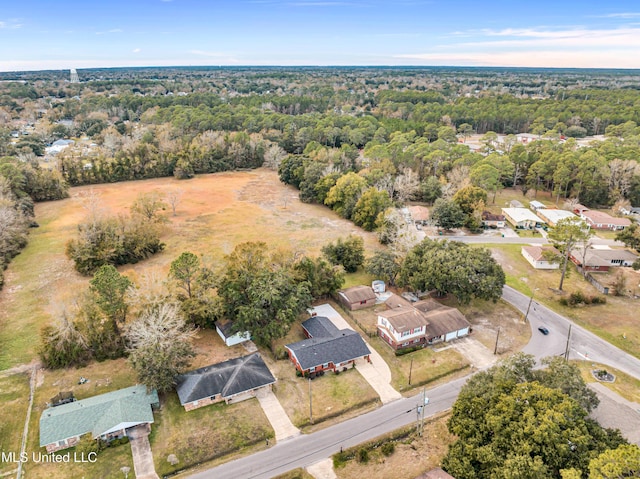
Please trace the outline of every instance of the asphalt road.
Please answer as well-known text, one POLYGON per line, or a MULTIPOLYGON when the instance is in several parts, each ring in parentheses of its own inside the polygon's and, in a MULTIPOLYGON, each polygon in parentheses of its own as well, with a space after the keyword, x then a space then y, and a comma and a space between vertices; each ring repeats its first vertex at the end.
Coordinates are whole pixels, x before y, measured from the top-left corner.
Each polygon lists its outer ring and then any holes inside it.
MULTIPOLYGON (((305 467, 328 457, 344 448, 348 448, 415 422, 417 418, 417 406, 421 399, 421 393, 413 397, 397 400, 368 413, 311 434, 299 436, 279 443, 263 451, 193 475, 194 479, 236 478, 240 479, 269 478, 299 467, 305 467)), ((528 318, 532 328, 532 338, 523 351, 533 355, 538 359, 553 355, 561 355, 565 352, 570 321, 528 297, 505 285, 502 297, 525 314, 531 301, 528 318), (540 326, 549 328, 549 335, 544 335, 536 329, 540 326)), ((640 379, 640 361, 575 324, 571 328, 569 350, 570 358, 591 360, 613 367, 640 379)), ((461 388, 469 377, 465 377, 426 391, 426 396, 430 399, 425 411, 425 418, 448 409, 453 405, 461 388)))

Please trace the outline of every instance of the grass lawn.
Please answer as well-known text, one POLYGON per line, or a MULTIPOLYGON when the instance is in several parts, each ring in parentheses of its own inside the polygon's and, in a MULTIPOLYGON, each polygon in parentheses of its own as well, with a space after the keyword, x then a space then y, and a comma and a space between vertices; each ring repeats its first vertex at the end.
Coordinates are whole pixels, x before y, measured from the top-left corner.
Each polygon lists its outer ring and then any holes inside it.
POLYGON ((314 476, 310 475, 305 469, 299 468, 288 472, 274 477, 274 479, 314 479, 314 476))
MULTIPOLYGON (((136 384, 135 375, 124 359, 92 364, 84 368, 64 370, 38 370, 33 407, 30 420, 27 452, 31 456, 32 452, 47 452, 39 446, 39 418, 52 397, 62 391, 72 391, 78 400, 116 390, 136 384), (89 380, 86 384, 78 385, 78 379, 82 376, 89 380)), ((101 451, 96 463, 73 463, 65 464, 37 463, 30 462, 25 465, 26 477, 42 478, 61 477, 86 477, 123 478, 120 467, 127 466, 133 471, 130 445, 126 444, 101 451)), ((61 452, 74 451, 74 447, 61 452)))
MULTIPOLYGON (((0 427, 0 451, 7 453, 14 452, 17 456, 20 452, 22 434, 28 408, 29 388, 29 378, 27 374, 23 373, 0 378, 0 427)), ((0 461, 0 474, 14 469, 18 466, 12 463, 0 461)))
POLYGON ((296 376, 295 368, 292 362, 288 360, 274 360, 270 357, 262 356, 277 380, 273 388, 275 394, 291 421, 296 427, 305 428, 311 432, 319 427, 325 427, 334 423, 333 419, 338 417, 342 420, 364 413, 376 407, 380 404, 378 395, 356 369, 350 369, 339 374, 328 372, 324 375, 311 380, 296 376), (309 395, 310 384, 311 390, 312 413, 314 426, 310 426, 309 395))
POLYGON ((232 454, 257 444, 263 445, 267 438, 273 437, 273 431, 257 400, 252 399, 233 404, 218 403, 188 412, 181 406, 177 394, 173 390, 162 398, 160 411, 155 414, 155 421, 150 438, 156 471, 160 477, 180 469, 198 464, 205 461, 232 454), (170 454, 175 454, 179 461, 174 467, 166 460, 170 454))
MULTIPOLYGON (((502 245, 484 245, 491 249, 493 255, 505 271, 507 284, 527 295, 534 293, 534 300, 544 304, 559 313, 572 319, 578 324, 586 328, 625 351, 640 358, 640 324, 637 320, 640 315, 640 302, 624 297, 606 296, 607 304, 597 305, 574 308, 560 305, 559 300, 573 292, 582 291, 587 297, 601 294, 577 272, 573 266, 569 265, 570 274, 566 277, 562 294, 557 291, 560 279, 560 271, 536 270, 521 256, 521 245, 502 245)), ((637 282, 640 283, 640 273, 635 273, 637 282)))
MULTIPOLYGON (((111 214, 127 213, 129 207, 140 193, 156 191, 161 193, 180 187, 184 192, 175 217, 171 216, 162 240, 167 245, 163 252, 137 264, 120 267, 120 271, 135 280, 144 274, 156 274, 160 277, 166 277, 171 262, 186 250, 198 253, 211 266, 219 265, 224 255, 230 253, 237 244, 247 241, 264 241, 272 248, 285 247, 297 252, 318 255, 322 245, 353 233, 363 237, 368 255, 378 246, 375 234, 366 232, 340 217, 325 206, 301 203, 297 198, 297 191, 281 183, 276 172, 264 169, 242 172, 231 172, 203 175, 184 182, 168 178, 71 188, 71 199, 36 204, 36 219, 41 226, 30 231, 29 245, 11 263, 6 272, 4 289, 0 293, 0 370, 31 361, 36 355, 41 327, 49 323, 59 304, 71 302, 76 294, 87 287, 89 279, 78 274, 64 254, 65 245, 74 235, 85 214, 79 197, 91 189, 100 196, 100 205, 111 214)), ((360 271, 347 279, 356 285, 369 278, 360 271)))
POLYGON ((633 402, 640 403, 640 380, 634 378, 611 367, 585 361, 575 361, 581 372, 583 379, 588 383, 597 382, 590 371, 604 369, 613 374, 616 378, 613 383, 601 382, 600 383, 618 394, 629 401, 633 402))
MULTIPOLYGON (((439 466, 447 451, 448 447, 454 440, 447 430, 446 423, 449 417, 448 413, 425 420, 423 435, 419 437, 414 430, 405 430, 409 434, 396 440, 394 453, 384 457, 379 448, 369 450, 369 460, 365 463, 358 462, 355 458, 350 460, 344 465, 335 469, 336 476, 340 479, 386 479, 390 478, 399 479, 413 479, 430 470, 439 466)), ((368 445, 361 445, 346 451, 347 453, 355 456, 358 450, 368 445)), ((391 437, 404 431, 400 430, 386 436, 391 437)))

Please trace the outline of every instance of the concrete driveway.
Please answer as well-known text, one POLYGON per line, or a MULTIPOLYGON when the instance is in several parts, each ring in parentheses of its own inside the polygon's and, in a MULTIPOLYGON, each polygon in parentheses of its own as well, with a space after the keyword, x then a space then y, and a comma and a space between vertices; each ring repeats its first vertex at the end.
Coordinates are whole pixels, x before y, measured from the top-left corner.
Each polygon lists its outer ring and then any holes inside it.
POLYGON ((148 425, 142 425, 133 428, 127 432, 129 438, 132 451, 134 466, 135 477, 138 479, 159 479, 154 467, 153 456, 150 447, 148 436, 150 432, 148 425))
POLYGON ((462 354, 475 368, 480 370, 488 368, 494 365, 498 357, 491 352, 488 348, 478 341, 471 337, 466 337, 462 338, 459 338, 451 342, 450 346, 462 354))
POLYGON ((595 410, 591 412, 590 416, 598 421, 598 423, 604 427, 619 429, 624 437, 633 444, 640 445, 640 404, 628 401, 604 385, 596 382, 587 385, 595 391, 600 400, 600 404, 595 410))
MULTIPOLYGON (((362 361, 356 364, 356 367, 360 373, 369 383, 379 396, 383 404, 402 398, 401 394, 390 385, 391 381, 391 371, 386 363, 377 351, 368 344, 365 339, 365 343, 371 352, 370 356, 371 362, 369 363, 362 361)), ((353 330, 347 321, 329 304, 322 304, 310 310, 320 316, 328 317, 338 329, 349 329, 353 330)))
POLYGON ((293 425, 272 390, 264 390, 257 393, 257 398, 260 404, 275 432, 275 438, 277 442, 299 435, 300 431, 293 425))

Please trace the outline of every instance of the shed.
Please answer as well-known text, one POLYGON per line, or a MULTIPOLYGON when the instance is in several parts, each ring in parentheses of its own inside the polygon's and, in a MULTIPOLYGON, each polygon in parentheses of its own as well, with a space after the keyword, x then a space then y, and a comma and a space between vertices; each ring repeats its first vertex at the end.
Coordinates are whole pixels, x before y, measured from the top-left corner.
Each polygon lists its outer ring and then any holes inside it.
POLYGON ((375 305, 376 301, 376 295, 372 287, 362 285, 364 286, 355 286, 338 292, 338 296, 341 303, 345 305, 350 310, 356 310, 375 305))
POLYGON ((214 323, 218 334, 220 336, 227 346, 233 346, 241 343, 251 339, 251 335, 249 331, 239 332, 235 332, 233 328, 233 322, 228 320, 219 320, 214 323))

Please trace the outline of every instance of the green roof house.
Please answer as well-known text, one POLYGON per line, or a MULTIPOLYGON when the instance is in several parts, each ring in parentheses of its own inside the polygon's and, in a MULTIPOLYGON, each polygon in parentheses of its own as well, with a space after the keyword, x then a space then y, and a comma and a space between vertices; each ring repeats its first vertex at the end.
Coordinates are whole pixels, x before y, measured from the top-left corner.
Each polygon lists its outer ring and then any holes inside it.
POLYGON ((93 439, 102 439, 108 441, 125 436, 130 428, 143 424, 149 424, 154 422, 152 408, 159 404, 157 392, 147 393, 146 387, 142 385, 137 385, 131 387, 50 408, 43 411, 40 420, 40 447, 46 447, 48 453, 74 446, 79 442, 81 436, 90 433, 93 439))

